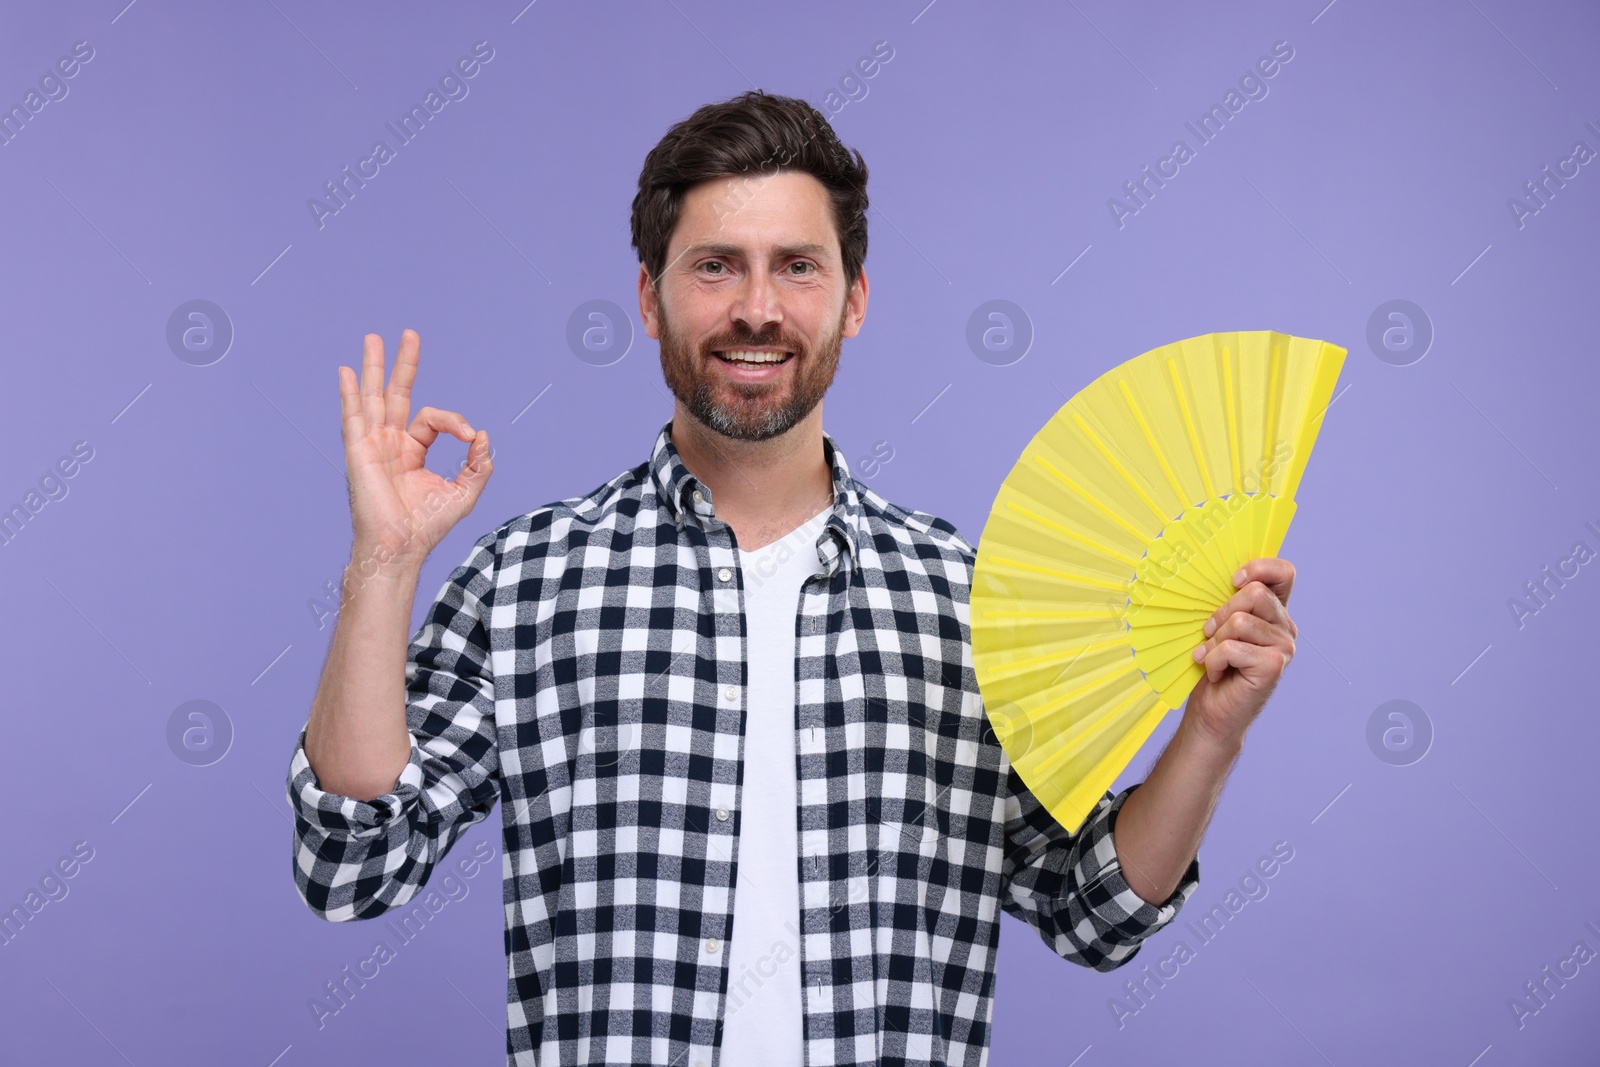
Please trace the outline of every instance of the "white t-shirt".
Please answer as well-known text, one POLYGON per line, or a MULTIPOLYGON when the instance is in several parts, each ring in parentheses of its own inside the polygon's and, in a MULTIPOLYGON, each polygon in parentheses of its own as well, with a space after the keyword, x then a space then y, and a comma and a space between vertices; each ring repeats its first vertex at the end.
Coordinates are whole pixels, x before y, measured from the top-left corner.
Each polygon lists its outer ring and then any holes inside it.
POLYGON ((822 570, 814 544, 832 510, 831 506, 772 544, 751 552, 739 551, 747 641, 748 695, 743 747, 743 779, 732 929, 729 944, 729 980, 720 1053, 722 1067, 800 1067, 804 1061, 800 959, 795 700, 795 651, 799 596, 804 580, 822 570))

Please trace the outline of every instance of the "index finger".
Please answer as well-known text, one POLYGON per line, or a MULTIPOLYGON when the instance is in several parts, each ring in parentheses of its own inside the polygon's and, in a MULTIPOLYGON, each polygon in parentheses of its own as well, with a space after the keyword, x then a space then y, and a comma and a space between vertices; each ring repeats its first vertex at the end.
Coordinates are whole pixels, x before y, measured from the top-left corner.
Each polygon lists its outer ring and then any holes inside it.
POLYGON ((403 331, 397 352, 396 361, 385 395, 384 425, 404 431, 409 423, 410 394, 416 375, 420 354, 420 339, 415 330, 407 329, 403 331))
POLYGON ((1234 587, 1241 588, 1252 581, 1260 581, 1268 587, 1283 604, 1287 604, 1296 574, 1294 566, 1286 559, 1275 557, 1264 557, 1248 560, 1233 577, 1234 587))
POLYGON ((1252 579, 1249 584, 1237 591, 1205 620, 1202 631, 1209 637, 1213 637, 1224 623, 1236 614, 1252 615, 1270 624, 1287 623, 1292 635, 1296 630, 1286 608, 1270 586, 1252 579))

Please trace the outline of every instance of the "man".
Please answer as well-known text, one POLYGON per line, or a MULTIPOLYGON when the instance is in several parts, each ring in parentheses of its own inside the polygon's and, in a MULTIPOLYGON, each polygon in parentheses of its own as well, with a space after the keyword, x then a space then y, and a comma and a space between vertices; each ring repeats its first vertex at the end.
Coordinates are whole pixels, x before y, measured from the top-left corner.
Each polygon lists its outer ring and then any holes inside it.
POLYGON ((296 882, 309 907, 328 920, 371 918, 409 903, 462 832, 501 803, 508 955, 508 1064, 981 1064, 986 1058, 1000 911, 1028 921, 1063 958, 1106 972, 1130 960, 1145 938, 1171 921, 1198 882, 1197 847, 1244 734, 1292 656, 1295 628, 1285 609, 1294 569, 1284 560, 1252 560, 1196 653, 1208 670, 1147 781, 1102 800, 1075 836, 1055 824, 1014 773, 988 726, 971 665, 967 601, 975 551, 947 521, 889 503, 856 480, 820 420, 843 340, 859 332, 867 306, 865 165, 803 101, 749 92, 677 123, 646 158, 632 212, 641 315, 676 401, 647 461, 588 493, 535 509, 483 536, 448 580, 407 649, 406 628, 422 559, 474 504, 492 470, 487 437, 457 414, 424 407, 407 428, 420 339, 406 330, 387 389, 381 339, 367 335, 361 377, 339 368, 355 537, 344 606, 287 786, 297 813, 296 882), (427 472, 423 455, 441 432, 472 442, 468 464, 453 483, 427 472))

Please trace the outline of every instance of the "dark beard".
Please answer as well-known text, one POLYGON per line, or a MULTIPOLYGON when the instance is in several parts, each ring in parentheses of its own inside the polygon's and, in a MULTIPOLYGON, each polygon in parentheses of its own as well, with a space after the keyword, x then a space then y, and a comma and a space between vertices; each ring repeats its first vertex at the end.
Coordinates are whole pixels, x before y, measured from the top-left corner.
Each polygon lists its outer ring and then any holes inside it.
POLYGON ((673 334, 663 305, 657 304, 660 317, 660 351, 663 374, 670 389, 689 414, 708 429, 731 439, 762 442, 786 432, 809 414, 823 398, 834 378, 842 345, 842 328, 848 309, 847 301, 834 331, 811 353, 776 329, 757 336, 741 331, 712 337, 698 352, 673 334), (743 347, 781 347, 792 352, 794 385, 787 398, 777 404, 761 403, 776 387, 731 385, 739 400, 733 403, 720 405, 716 396, 720 386, 709 377, 716 372, 704 362, 716 358, 711 352, 743 347))

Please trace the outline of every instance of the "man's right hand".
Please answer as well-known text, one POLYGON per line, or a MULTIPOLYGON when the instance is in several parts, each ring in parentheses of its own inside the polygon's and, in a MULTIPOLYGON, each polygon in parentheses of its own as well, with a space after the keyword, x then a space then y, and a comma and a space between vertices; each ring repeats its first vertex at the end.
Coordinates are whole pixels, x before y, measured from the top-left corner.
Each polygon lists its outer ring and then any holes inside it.
POLYGON ((355 371, 339 366, 345 454, 354 532, 352 564, 364 568, 395 562, 415 569, 458 521, 472 510, 492 471, 487 431, 475 431, 460 414, 424 406, 409 425, 410 397, 419 362, 420 338, 414 330, 403 331, 392 376, 384 388, 385 360, 381 336, 366 334, 359 391, 355 371), (446 480, 423 466, 427 451, 441 432, 471 443, 467 463, 454 480, 446 480))

